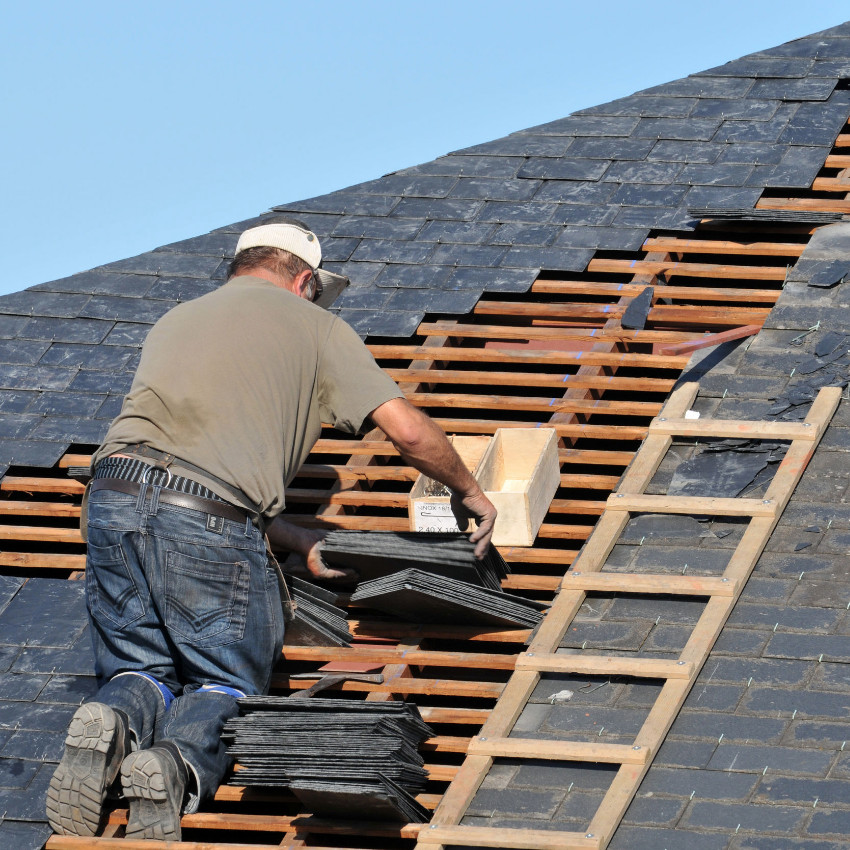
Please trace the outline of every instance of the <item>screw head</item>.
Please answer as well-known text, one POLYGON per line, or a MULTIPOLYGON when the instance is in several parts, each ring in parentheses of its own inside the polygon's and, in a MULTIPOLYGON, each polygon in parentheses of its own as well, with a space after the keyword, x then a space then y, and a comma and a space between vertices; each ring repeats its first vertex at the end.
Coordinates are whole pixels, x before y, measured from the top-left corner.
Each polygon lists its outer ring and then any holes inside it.
POLYGON ((634 751, 638 751, 642 748, 640 746, 637 745, 632 747, 632 748, 634 751))
POLYGON ((666 421, 666 418, 664 417, 658 417, 658 421, 662 421, 660 422, 666 421))
POLYGON ((587 838, 594 838, 594 834, 590 833, 588 833, 584 836, 587 838))
POLYGON ((680 660, 681 661, 677 661, 677 665, 681 665, 680 666, 685 664, 685 662, 680 660))
POLYGON ((804 422, 803 425, 803 427, 811 427, 811 423, 807 422, 804 422))

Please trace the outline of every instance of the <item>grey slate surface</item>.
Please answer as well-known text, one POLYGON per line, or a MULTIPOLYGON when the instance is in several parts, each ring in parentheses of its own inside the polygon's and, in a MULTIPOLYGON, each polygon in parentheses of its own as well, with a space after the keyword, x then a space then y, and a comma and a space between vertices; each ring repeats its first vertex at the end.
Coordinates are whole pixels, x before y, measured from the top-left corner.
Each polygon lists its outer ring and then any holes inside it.
POLYGON ((68 724, 76 707, 96 691, 84 598, 84 582, 32 578, 26 581, 18 578, 0 577, 0 800, 0 847, 11 850, 35 850, 42 847, 51 833, 44 814, 47 785, 61 756, 68 724))
POLYGON ((426 312, 437 315, 465 315, 484 292, 525 292, 541 270, 584 271, 595 250, 636 251, 652 228, 691 231, 695 223, 687 208, 753 207, 765 187, 809 187, 850 112, 850 27, 849 23, 618 100, 323 196, 281 205, 255 218, 0 299, 0 475, 11 465, 51 466, 71 443, 99 443, 128 388, 140 346, 153 322, 176 303, 197 297, 222 283, 240 231, 284 213, 304 219, 321 237, 328 268, 349 275, 353 285, 333 309, 363 336, 410 337, 426 312))
MULTIPOLYGON (((850 570, 847 557, 850 544, 850 406, 843 400, 705 665, 610 845, 611 850, 805 848, 812 850, 850 847, 850 724, 850 570)), ((682 380, 700 380, 700 392, 694 407, 704 415, 727 419, 801 419, 819 387, 850 383, 850 282, 829 290, 807 288, 806 273, 818 262, 847 258, 850 222, 820 228, 791 273, 791 280, 753 343, 736 342, 720 361, 704 353, 695 356, 682 380), (812 361, 820 367, 799 376, 795 367, 812 361), (821 325, 813 331, 812 310, 816 308, 821 325), (840 355, 831 362, 817 351, 840 355)), ((606 765, 559 765, 498 760, 473 802, 464 823, 517 828, 586 830, 616 770, 606 765)), ((544 674, 511 734, 522 737, 629 744, 660 690, 660 682, 544 674)), ((591 594, 562 642, 560 652, 597 651, 606 654, 677 658, 705 605, 701 598, 591 594)), ((642 515, 631 520, 608 559, 605 571, 719 575, 746 528, 740 520, 699 522, 693 518, 642 515)), ((673 445, 647 492, 666 493, 676 467, 696 454, 692 445, 673 445)), ((768 486, 764 480, 749 495, 755 497, 768 486)))

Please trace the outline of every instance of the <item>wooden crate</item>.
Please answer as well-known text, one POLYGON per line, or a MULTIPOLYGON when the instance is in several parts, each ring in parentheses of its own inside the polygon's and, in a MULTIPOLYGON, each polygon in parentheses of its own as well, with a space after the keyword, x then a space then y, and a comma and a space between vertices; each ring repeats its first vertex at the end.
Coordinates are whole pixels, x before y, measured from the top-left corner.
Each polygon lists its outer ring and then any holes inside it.
MULTIPOLYGON (((552 428, 513 428, 496 430, 493 439, 454 437, 455 446, 485 492, 499 512, 492 541, 495 546, 532 546, 560 482, 556 431, 552 428)), ((416 531, 447 531, 458 530, 448 495, 427 495, 440 486, 424 476, 419 476, 411 492, 409 504, 410 528, 416 531)))

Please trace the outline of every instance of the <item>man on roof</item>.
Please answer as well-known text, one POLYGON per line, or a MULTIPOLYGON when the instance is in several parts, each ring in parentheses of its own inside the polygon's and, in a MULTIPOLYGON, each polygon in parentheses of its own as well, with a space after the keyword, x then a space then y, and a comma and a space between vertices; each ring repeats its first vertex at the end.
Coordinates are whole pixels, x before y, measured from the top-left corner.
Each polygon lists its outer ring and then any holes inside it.
POLYGON ((320 533, 292 526, 278 516, 285 506, 285 489, 319 438, 322 422, 354 434, 370 421, 383 430, 406 462, 452 489, 459 514, 478 520, 471 539, 480 558, 488 548, 496 512, 439 427, 409 403, 349 326, 314 303, 334 277, 322 269, 319 239, 301 222, 288 220, 248 229, 239 239, 226 285, 167 313, 149 332, 133 384, 92 463, 93 477, 88 500, 86 589, 99 691, 71 720, 62 759, 49 785, 47 818, 57 834, 91 836, 102 827, 106 795, 119 783, 130 806, 126 837, 180 840, 180 814, 197 810, 200 800, 213 794, 230 764, 220 737, 224 722, 237 713, 237 697, 268 692, 273 664, 280 657, 284 628, 276 564, 268 555, 266 543, 301 554, 311 575, 322 580, 346 577, 322 563, 320 533))

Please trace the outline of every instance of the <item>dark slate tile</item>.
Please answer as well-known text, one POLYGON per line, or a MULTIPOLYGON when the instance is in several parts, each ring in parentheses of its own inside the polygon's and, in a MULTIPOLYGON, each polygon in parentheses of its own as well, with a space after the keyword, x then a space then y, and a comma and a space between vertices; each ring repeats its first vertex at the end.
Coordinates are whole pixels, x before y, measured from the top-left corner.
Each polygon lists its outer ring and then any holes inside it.
POLYGON ((753 712, 769 712, 774 716, 781 714, 789 717, 823 717, 828 719, 839 716, 845 716, 850 708, 850 695, 843 693, 833 693, 808 691, 791 691, 787 689, 763 688, 750 687, 744 704, 747 710, 753 712))
POLYGON ((622 823, 626 825, 633 824, 651 824, 657 826, 673 826, 683 811, 686 805, 686 801, 667 798, 650 797, 638 795, 632 801, 623 817, 622 823))
POLYGON ((97 693, 98 687, 94 675, 53 675, 39 694, 38 701, 45 704, 55 703, 77 706, 97 693))
POLYGON ((850 59, 836 59, 834 60, 816 61, 813 76, 820 77, 845 78, 850 77, 850 59))
POLYGON ((84 583, 50 579, 31 578, 19 591, 0 614, 0 643, 36 646, 68 647, 72 645, 82 632, 87 622, 84 598, 84 583))
POLYGON ((688 115, 696 102, 696 98, 692 98, 680 96, 673 97, 660 93, 656 95, 639 93, 574 113, 579 116, 596 114, 618 116, 683 117, 688 115))
POLYGON ((535 248, 531 247, 511 247, 500 262, 500 267, 509 268, 525 268, 548 269, 562 271, 584 271, 593 255, 593 250, 550 247, 535 248))
POLYGON ((329 262, 325 266, 329 271, 346 276, 350 279, 352 286, 366 286, 374 282, 375 280, 385 267, 385 263, 354 262, 336 263, 329 262))
POLYGON ((537 156, 562 157, 565 153, 572 139, 550 136, 536 136, 524 134, 516 134, 504 138, 452 152, 452 155, 464 155, 491 154, 495 155, 531 157, 537 156))
POLYGON ((95 414, 95 418, 99 420, 108 420, 111 422, 121 411, 123 404, 123 394, 109 396, 105 399, 95 414))
POLYGON ((46 419, 34 429, 31 435, 32 440, 62 441, 66 446, 71 443, 81 443, 98 445, 103 440, 109 423, 103 420, 89 420, 58 416, 46 419))
POLYGON ((713 712, 695 711, 686 706, 677 717, 672 726, 669 735, 678 737, 709 739, 716 741, 722 736, 724 741, 738 741, 749 742, 755 739, 762 743, 778 743, 788 725, 788 719, 781 719, 775 714, 770 717, 752 717, 733 715, 723 712, 713 712))
MULTIPOLYGON (((376 282, 376 286, 390 288, 407 287, 427 289, 444 287, 453 270, 452 266, 430 265, 409 265, 391 264, 386 266, 376 282)), ((340 306, 356 306, 362 308, 362 303, 340 304, 340 306)))
POLYGON ((29 289, 8 295, 0 296, 0 311, 6 314, 31 316, 35 315, 65 319, 77 317, 91 296, 83 294, 45 293, 29 289))
POLYGON ((613 850, 673 850, 726 850, 730 840, 728 834, 702 833, 687 830, 679 826, 674 829, 623 826, 616 831, 609 846, 613 850))
POLYGON ((666 794, 687 797, 692 793, 698 798, 720 800, 738 800, 746 798, 758 783, 758 777, 724 770, 712 769, 672 769, 653 766, 640 786, 640 793, 666 794))
POLYGON ((717 143, 690 141, 662 140, 655 141, 647 159, 651 161, 662 161, 696 163, 711 163, 716 160, 722 148, 717 143))
POLYGON ((850 636, 838 635, 821 635, 787 634, 779 632, 772 636, 765 653, 766 657, 835 661, 845 662, 850 661, 850 636))
POLYGON ((424 263, 435 248, 432 243, 388 240, 390 239, 364 239, 353 255, 352 259, 375 262, 394 263, 424 263))
POLYGON ((115 298, 108 296, 94 296, 79 314, 92 319, 111 319, 115 321, 132 322, 143 322, 151 325, 173 307, 177 306, 177 301, 156 301, 138 298, 115 298))
MULTIPOLYGON (((344 192, 336 192, 314 198, 271 207, 274 212, 325 212, 355 216, 387 216, 399 201, 398 197, 390 195, 364 194, 356 194, 344 192)), ((252 222, 246 224, 243 230, 257 225, 252 222)))
POLYGON ((615 185, 602 182, 580 182, 552 181, 544 184, 535 197, 536 201, 543 202, 566 203, 581 205, 596 205, 605 204, 616 189, 615 185))
POLYGON ((814 59, 790 57, 786 58, 765 56, 756 54, 737 59, 720 66, 703 71, 699 75, 722 77, 787 78, 802 78, 807 76, 814 63, 814 59))
POLYGON ((5 440, 0 446, 0 462, 2 462, 4 474, 8 467, 14 465, 25 466, 50 467, 58 461, 67 448, 68 443, 62 443, 28 440, 5 440))
MULTIPOLYGON (((815 812, 809 825, 807 832, 812 835, 836 834, 843 840, 850 832, 850 811, 821 811, 815 812)), ((823 849, 828 850, 836 845, 833 844, 823 849)))
POLYGON ((749 92, 748 97, 763 99, 773 99, 797 101, 822 101, 827 100, 833 91, 837 81, 824 78, 811 78, 809 79, 764 79, 756 80, 749 92))
POLYGON ((631 206, 635 205, 642 206, 675 206, 680 203, 688 190, 687 186, 677 185, 631 184, 620 186, 611 199, 611 203, 631 206))
POLYGON ((0 576, 0 614, 5 609, 23 585, 25 580, 20 578, 8 576, 0 576))
POLYGON ((234 255, 238 237, 236 233, 214 232, 168 244, 157 248, 155 252, 171 252, 185 254, 201 254, 219 257, 226 256, 230 257, 234 255))
MULTIPOLYGON (((532 180, 500 179, 481 177, 472 177, 458 179, 449 196, 453 198, 495 200, 527 200, 531 198, 540 184, 532 180)), ((529 176, 523 173, 528 166, 524 166, 520 171, 519 177, 529 176)))
POLYGON ((610 137, 601 137, 589 136, 575 139, 569 149, 569 158, 586 158, 604 160, 626 161, 631 160, 644 160, 656 142, 650 139, 641 139, 610 137))
POLYGON ((429 221, 422 229, 416 237, 417 241, 425 241, 474 244, 486 242, 497 226, 491 223, 447 221, 429 221))
POLYGON ((850 92, 840 91, 826 105, 820 104, 804 103, 799 107, 785 131, 779 138, 780 142, 788 144, 831 146, 841 129, 845 125, 849 109, 847 96, 850 92))
MULTIPOLYGON (((20 647, 11 646, 0 647, 0 673, 4 673, 9 672, 12 667, 16 662, 20 653, 20 647)), ((2 736, 0 736, 0 746, 2 746, 2 736)))
MULTIPOLYGON (((834 56, 845 57, 850 56, 850 40, 832 31, 840 28, 833 28, 822 33, 817 33, 807 37, 794 40, 760 52, 770 56, 800 56, 808 58, 814 54, 818 57, 830 57, 834 56)), ((818 63, 814 66, 817 70, 818 63)))
POLYGON ((824 776, 828 770, 834 758, 834 753, 771 745, 746 745, 738 743, 720 743, 708 766, 708 770, 729 771, 737 771, 753 773, 762 772, 766 766, 768 773, 798 774, 824 776))
POLYGON ((423 221, 383 217, 348 217, 341 218, 334 230, 335 236, 377 239, 393 239, 402 240, 411 239, 418 233, 422 226, 423 221))
POLYGON ((536 223, 547 223, 556 209, 556 203, 541 203, 534 201, 519 203, 521 202, 485 202, 481 210, 476 217, 478 221, 503 222, 518 221, 536 223))
POLYGON ((447 285, 447 289, 469 289, 490 292, 526 292, 537 277, 540 268, 507 269, 503 268, 495 269, 487 268, 459 267, 454 272, 447 285))
POLYGON ((768 100, 740 99, 738 100, 705 98, 699 100, 691 113, 693 117, 717 117, 725 119, 734 118, 739 118, 751 121, 763 121, 772 117, 776 112, 779 105, 778 101, 768 100))
POLYGON ((5 413, 0 418, 0 440, 18 439, 26 437, 33 429, 39 420, 31 415, 5 413))
POLYGON ((106 272, 123 272, 133 274, 152 274, 164 276, 170 275, 199 278, 209 278, 220 264, 220 258, 188 254, 148 252, 134 257, 97 267, 106 272))
POLYGON ((59 342, 100 343, 113 327, 113 322, 79 318, 72 323, 59 318, 31 318, 20 331, 19 336, 26 339, 48 340, 59 342))
POLYGON ((66 368, 42 366, 19 366, 8 364, 0 364, 0 387, 8 389, 49 390, 62 390, 66 388, 75 374, 75 370, 66 368))
POLYGON ((0 338, 5 339, 12 339, 18 336, 23 329, 29 324, 30 319, 22 316, 8 316, 2 315, 0 318, 0 338))
POLYGON ((487 789, 477 791, 467 810, 467 814, 491 817, 495 814, 502 816, 515 816, 522 815, 547 820, 553 815, 564 796, 564 790, 547 791, 508 789, 487 789))
POLYGON ((797 829, 808 815, 807 811, 798 807, 783 807, 768 805, 757 805, 750 803, 737 803, 695 802, 689 810, 684 823, 691 826, 706 827, 733 832, 740 827, 743 831, 754 830, 760 832, 778 832, 784 835, 797 829))
POLYGON ((129 373, 116 373, 87 370, 81 370, 69 384, 67 390, 71 392, 108 393, 123 395, 129 391, 133 376, 129 373))
POLYGON ((752 166, 741 164, 727 164, 715 163, 711 165, 696 165, 686 166, 679 175, 678 180, 685 183, 700 185, 744 186, 752 171, 752 166))
POLYGON ((384 312, 377 315, 373 315, 369 323, 368 335, 375 336, 398 337, 408 337, 414 334, 423 317, 421 312, 384 312))
POLYGON ((7 758, 0 756, 0 789, 23 789, 31 782, 40 767, 39 763, 16 758, 7 758))
POLYGON ((392 217, 409 217, 418 219, 441 220, 457 220, 464 221, 473 219, 481 208, 482 202, 478 200, 449 198, 441 199, 429 199, 403 198, 390 216, 392 217))
POLYGON ((667 184, 673 182, 682 168, 682 164, 674 162, 649 161, 645 162, 614 162, 606 173, 603 179, 607 181, 627 184, 632 183, 667 184))
POLYGON ((571 227, 567 226, 554 244, 560 246, 583 247, 630 251, 639 250, 648 235, 648 229, 608 227, 579 226, 571 227))
POLYGON ((157 278, 155 283, 151 287, 147 297, 153 299, 175 302, 183 302, 195 299, 216 289, 220 284, 215 281, 191 278, 157 278))
POLYGON ((625 206, 620 208, 613 222, 616 226, 631 227, 662 228, 680 230, 693 230, 699 222, 682 209, 672 209, 660 207, 642 206, 635 207, 625 206))
POLYGON ((103 341, 103 345, 135 345, 140 346, 145 340, 150 332, 151 325, 140 325, 129 322, 116 322, 114 326, 103 341))
POLYGON ((727 145, 718 145, 720 152, 716 164, 727 163, 758 164, 775 164, 780 162, 784 148, 771 144, 756 142, 735 142, 727 145))
POLYGON ((465 314, 471 311, 480 297, 480 293, 475 290, 425 290, 403 289, 393 293, 387 304, 387 310, 410 311, 424 311, 430 313, 465 314))
MULTIPOLYGON (((4 843, 6 836, 2 829, 14 821, 21 826, 41 827, 47 824, 36 823, 45 820, 45 806, 47 789, 56 767, 53 763, 37 764, 37 771, 32 779, 23 791, 16 791, 4 794, 3 801, 5 817, 0 828, 0 845, 6 850, 11 850, 20 845, 11 845, 4 843), (28 821, 37 822, 27 824, 28 821)), ((27 846, 40 849, 43 844, 32 844, 27 846)))
POLYGON ((752 85, 752 80, 744 78, 703 76, 699 75, 693 75, 644 90, 642 94, 662 94, 670 96, 693 96, 701 98, 713 98, 736 99, 743 97, 752 85))
MULTIPOLYGON (((289 218, 294 218, 303 223, 315 233, 321 237, 329 236, 342 216, 341 208, 334 213, 319 213, 301 212, 297 214, 283 213, 272 211, 263 217, 263 223, 274 223, 289 218)), ((240 232, 246 228, 237 228, 240 232)))
MULTIPOLYGON (((365 310, 382 310, 391 294, 385 289, 376 290, 371 288, 357 287, 349 287, 334 303, 334 309, 351 308, 365 310)), ((397 268, 406 269, 428 268, 428 267, 405 266, 397 268)))
POLYGON ((65 278, 41 284, 29 289, 36 291, 123 295, 130 297, 145 297, 156 279, 153 275, 149 276, 128 274, 98 270, 91 270, 65 278))
POLYGON ((94 660, 90 637, 86 628, 71 647, 59 648, 25 646, 14 662, 12 669, 17 672, 52 673, 80 676, 94 675, 94 660))
POLYGON ((343 308, 335 310, 339 319, 346 322, 357 333, 362 337, 367 336, 370 321, 374 315, 374 311, 348 308, 343 308))
POLYGON ((606 226, 613 222, 618 212, 618 208, 614 205, 594 205, 565 203, 559 204, 552 216, 552 222, 562 225, 587 225, 606 226))
POLYGON ((40 362, 39 366, 58 366, 104 370, 123 370, 130 358, 137 353, 137 349, 126 347, 91 345, 87 344, 81 345, 75 344, 53 343, 46 351, 40 362))
POLYGON ((0 340, 0 363, 17 364, 35 364, 50 346, 50 342, 40 341, 18 340, 0 340))
POLYGON ((450 155, 397 172, 399 174, 428 174, 465 176, 469 177, 478 176, 497 178, 513 178, 524 161, 524 157, 486 156, 458 156, 450 155))
POLYGON ((437 245, 431 258, 431 262, 441 266, 497 266, 505 253, 505 248, 500 246, 480 245, 443 244, 437 245))
POLYGON ((685 199, 688 207, 697 208, 754 208, 761 194, 757 188, 738 188, 714 186, 693 186, 685 199))
POLYGON ((16 731, 20 729, 42 731, 66 731, 74 708, 67 705, 32 703, 27 704, 26 710, 22 712, 22 703, 4 700, 0 697, 0 729, 6 729, 16 731))
POLYGON ((617 137, 629 136, 637 124, 638 118, 629 117, 593 116, 586 113, 577 114, 534 127, 515 135, 530 135, 543 134, 547 135, 617 137))
MULTIPOLYGON (((716 143, 748 143, 759 142, 774 145, 788 126, 791 118, 787 109, 780 109, 774 117, 769 120, 760 122, 754 122, 742 120, 728 120, 723 122, 714 138, 716 143)), ((799 107, 795 104, 789 108, 795 110, 799 107)))
POLYGON ((660 767, 677 767, 684 768, 699 776, 703 775, 700 769, 705 768, 716 746, 716 742, 698 742, 690 740, 685 741, 665 740, 658 752, 653 764, 653 769, 656 770, 660 767))
POLYGON ((57 762, 61 759, 64 748, 64 741, 67 733, 63 731, 39 731, 21 730, 10 734, 6 743, 0 750, 0 760, 7 759, 17 759, 42 762, 46 761, 57 762))
POLYGON ((703 119, 648 118, 642 118, 632 136, 638 138, 685 140, 700 140, 707 141, 715 135, 719 125, 719 120, 703 119))
POLYGON ((356 185, 343 191, 347 192, 384 195, 439 198, 446 197, 456 182, 456 178, 451 176, 411 175, 392 174, 377 179, 356 185))
POLYGON ((491 244, 514 245, 512 244, 540 246, 551 244, 562 231, 562 227, 555 225, 531 225, 519 223, 510 223, 497 226, 497 228, 487 241, 491 244))
POLYGON ((810 147, 790 146, 785 151, 779 164, 775 166, 770 174, 765 176, 764 186, 779 187, 789 186, 796 187, 809 187, 824 164, 829 151, 826 147, 810 147))
MULTIPOLYGON (((0 822, 0 844, 7 850, 41 850, 52 833, 52 829, 45 823, 34 823, 20 822, 10 819, 0 822)), ((25 793, 15 796, 25 798, 25 793)))
MULTIPOLYGON (((67 390, 63 392, 48 392, 42 393, 33 401, 28 410, 28 414, 47 415, 91 416, 96 412, 104 401, 104 395, 74 393, 67 390)), ((33 423, 29 423, 31 428, 33 423)))
MULTIPOLYGON (((519 170, 518 177, 527 179, 540 178, 547 180, 560 180, 577 181, 598 179, 605 171, 609 163, 608 160, 574 159, 566 158, 557 160, 541 158, 532 158, 519 170)), ((536 189, 540 184, 533 184, 536 189)))

